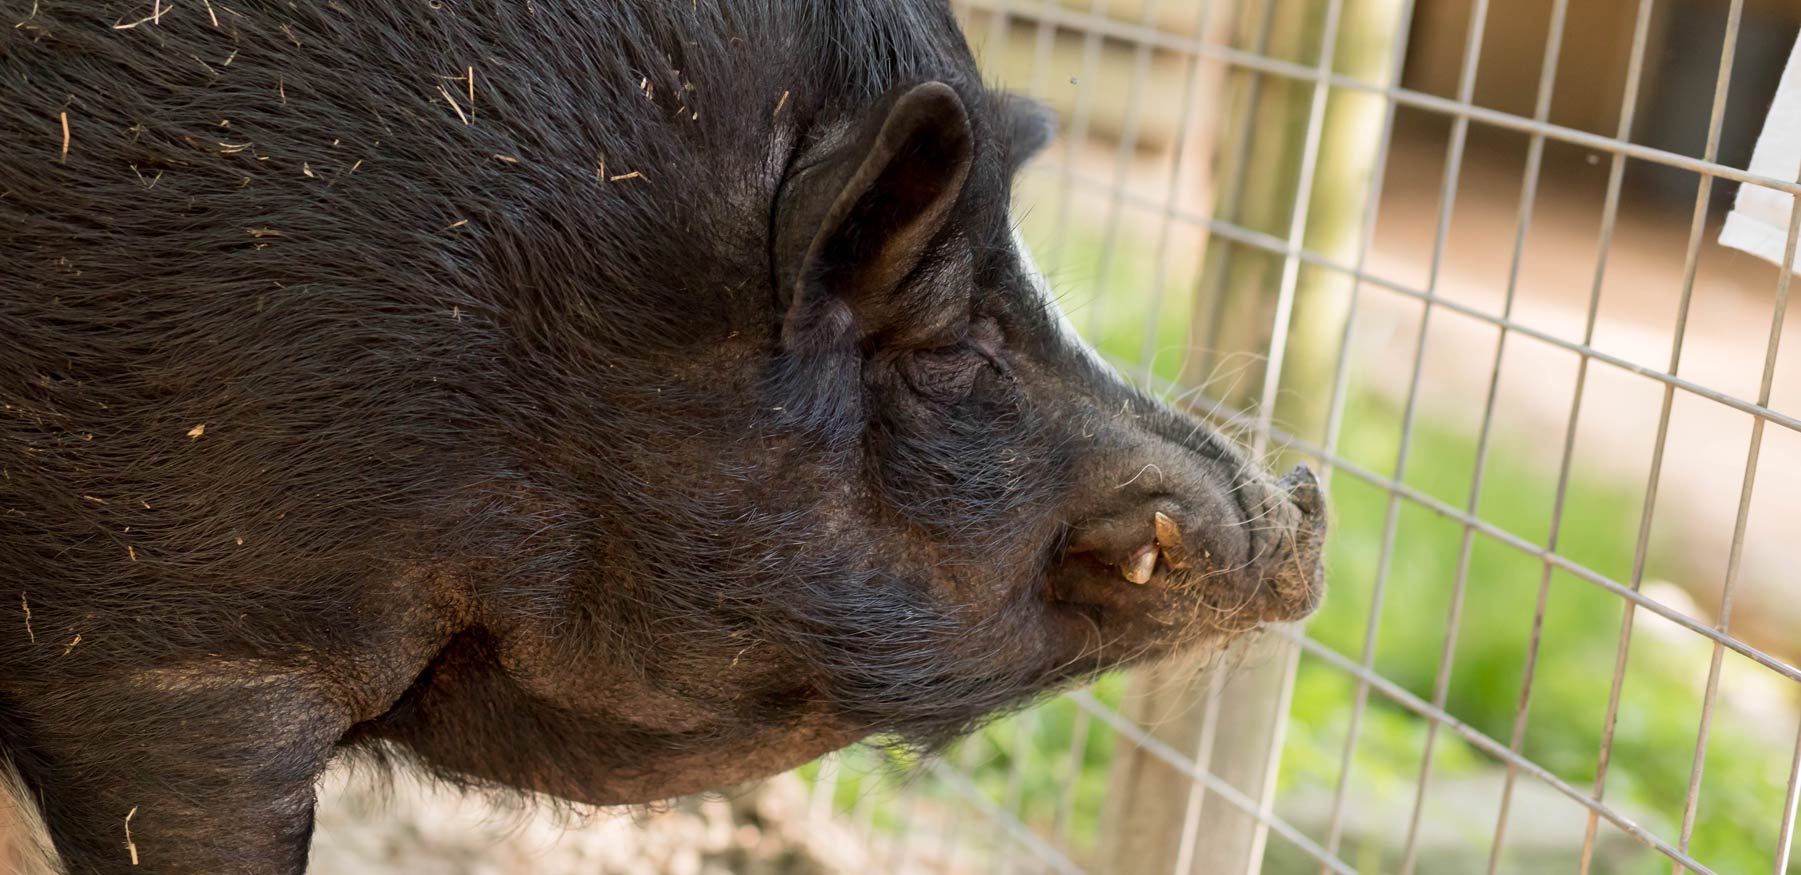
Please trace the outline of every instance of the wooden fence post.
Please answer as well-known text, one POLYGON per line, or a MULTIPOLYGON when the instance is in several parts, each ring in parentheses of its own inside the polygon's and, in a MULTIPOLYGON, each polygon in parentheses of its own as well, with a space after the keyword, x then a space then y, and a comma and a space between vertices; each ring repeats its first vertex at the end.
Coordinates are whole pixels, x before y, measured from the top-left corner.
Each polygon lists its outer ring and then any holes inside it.
MULTIPOLYGON (((1270 639, 1197 683, 1192 668, 1168 667, 1139 671, 1132 680, 1124 711, 1152 734, 1197 761, 1265 809, 1271 804, 1298 651, 1280 638, 1270 639)), ((1120 741, 1103 829, 1103 871, 1117 875, 1252 875, 1260 870, 1267 831, 1249 814, 1214 794, 1196 791, 1193 780, 1128 740, 1120 741)), ((1213 164, 1214 216, 1287 240, 1299 197, 1315 83, 1237 70, 1222 109, 1198 114, 1218 137, 1213 164)), ((1243 379, 1221 378, 1213 398, 1241 411, 1254 409, 1263 388, 1263 368, 1253 365, 1268 351, 1285 257, 1213 237, 1207 246, 1191 335, 1197 345, 1189 370, 1199 384, 1243 366, 1243 379)), ((1335 92, 1326 107, 1304 236, 1305 247, 1345 263, 1356 261, 1375 162, 1386 158, 1375 150, 1387 106, 1378 96, 1335 92)), ((1274 420, 1301 435, 1315 435, 1325 418, 1351 278, 1305 269, 1298 275, 1286 362, 1274 420)), ((1232 45, 1274 58, 1315 62, 1319 58, 1329 0, 1212 0, 1227 10, 1232 45)), ((1333 66, 1337 72, 1380 85, 1390 84, 1397 39, 1404 39, 1406 0, 1338 0, 1344 4, 1333 66)))

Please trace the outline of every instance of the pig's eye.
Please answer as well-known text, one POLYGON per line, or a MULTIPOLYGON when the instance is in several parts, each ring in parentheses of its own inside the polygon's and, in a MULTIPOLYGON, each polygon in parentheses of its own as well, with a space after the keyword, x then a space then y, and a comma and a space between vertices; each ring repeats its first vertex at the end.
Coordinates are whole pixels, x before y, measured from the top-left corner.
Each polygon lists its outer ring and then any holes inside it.
POLYGON ((914 352, 901 359, 900 370, 905 380, 922 398, 939 403, 955 403, 968 397, 983 376, 997 375, 1006 376, 1008 370, 1000 354, 1000 330, 991 320, 978 320, 972 323, 966 336, 953 344, 914 352))

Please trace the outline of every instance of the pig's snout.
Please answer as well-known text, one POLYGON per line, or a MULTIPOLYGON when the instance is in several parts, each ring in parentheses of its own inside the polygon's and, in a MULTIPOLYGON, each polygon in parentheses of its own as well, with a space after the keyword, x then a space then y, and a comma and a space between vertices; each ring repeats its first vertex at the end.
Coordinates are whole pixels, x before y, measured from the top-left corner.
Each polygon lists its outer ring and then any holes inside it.
POLYGON ((1167 605, 1172 601, 1190 602, 1247 623, 1299 620, 1317 608, 1323 588, 1321 558, 1328 514, 1318 477, 1301 465, 1279 480, 1247 470, 1231 488, 1159 489, 1123 495, 1100 513, 1073 525, 1062 556, 1065 580, 1060 593, 1073 601, 1121 607, 1143 600, 1167 605))
POLYGON ((1262 534, 1264 544, 1253 564, 1259 571, 1261 585, 1271 593, 1272 601, 1263 612, 1265 621, 1280 622, 1301 619, 1317 608, 1323 593, 1323 547, 1328 525, 1326 501, 1317 475, 1305 465, 1300 465, 1275 483, 1282 495, 1275 500, 1271 515, 1276 524, 1262 534))

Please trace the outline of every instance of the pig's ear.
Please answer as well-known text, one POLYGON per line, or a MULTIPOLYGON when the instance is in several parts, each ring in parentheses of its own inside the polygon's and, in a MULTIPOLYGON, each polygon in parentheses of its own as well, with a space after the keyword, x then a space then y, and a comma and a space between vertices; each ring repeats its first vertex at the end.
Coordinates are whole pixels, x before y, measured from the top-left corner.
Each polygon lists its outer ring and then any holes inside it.
POLYGON ((1007 170, 1011 175, 1044 150, 1056 138, 1058 119, 1055 111, 1043 103, 1028 97, 1008 94, 1001 97, 1003 127, 1002 136, 1006 148, 1007 170))
POLYGON ((792 178, 777 215, 776 280, 789 299, 781 334, 788 349, 831 348, 884 327, 870 322, 883 318, 892 293, 916 269, 943 227, 967 180, 974 152, 969 116, 955 90, 942 82, 931 82, 911 88, 892 101, 884 115, 867 123, 864 134, 792 178))

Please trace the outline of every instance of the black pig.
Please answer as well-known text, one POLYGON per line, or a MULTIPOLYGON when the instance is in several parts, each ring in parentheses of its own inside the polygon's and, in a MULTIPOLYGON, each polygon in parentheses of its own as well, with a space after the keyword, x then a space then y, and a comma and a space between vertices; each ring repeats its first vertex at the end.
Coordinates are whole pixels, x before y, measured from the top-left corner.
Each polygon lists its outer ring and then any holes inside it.
POLYGON ((316 779, 337 751, 370 750, 415 761, 444 779, 602 804, 640 803, 769 775, 873 734, 930 749, 992 714, 1102 669, 1303 616, 1318 601, 1323 506, 1310 473, 1272 481, 1215 432, 1126 385, 1068 332, 1011 229, 1009 177, 1050 135, 1042 110, 987 89, 943 0, 609 0, 494 3, 471 0, 0 0, 0 580, 17 609, 0 628, 0 744, 34 799, 72 873, 301 873, 316 779))

